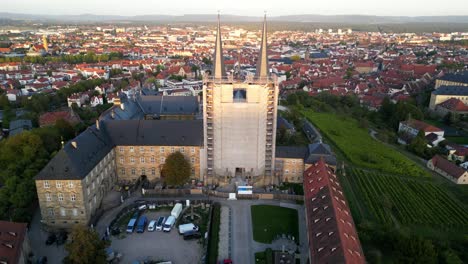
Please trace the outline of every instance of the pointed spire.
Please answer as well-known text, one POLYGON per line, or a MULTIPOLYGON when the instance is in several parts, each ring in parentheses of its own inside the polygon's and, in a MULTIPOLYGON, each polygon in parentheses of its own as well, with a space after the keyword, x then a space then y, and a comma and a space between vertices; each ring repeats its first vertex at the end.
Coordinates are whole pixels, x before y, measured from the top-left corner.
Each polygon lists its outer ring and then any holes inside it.
POLYGON ((226 73, 224 63, 222 47, 221 35, 220 16, 218 11, 218 22, 216 38, 215 49, 214 58, 214 62, 213 77, 216 78, 222 78, 226 73))
POLYGON ((260 50, 257 63, 256 77, 263 78, 264 78, 268 77, 269 73, 268 65, 267 46, 267 27, 266 18, 266 14, 265 12, 263 27, 262 38, 261 43, 260 50))

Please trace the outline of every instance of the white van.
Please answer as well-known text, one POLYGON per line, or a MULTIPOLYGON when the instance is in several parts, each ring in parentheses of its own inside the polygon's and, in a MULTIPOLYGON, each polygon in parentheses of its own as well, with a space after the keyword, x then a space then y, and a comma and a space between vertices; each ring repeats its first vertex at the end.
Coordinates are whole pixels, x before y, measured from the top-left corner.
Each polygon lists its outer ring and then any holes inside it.
POLYGON ((188 231, 198 231, 198 226, 197 226, 192 223, 188 223, 188 224, 179 225, 179 234, 181 234, 181 235, 188 231))
POLYGON ((175 223, 176 219, 174 216, 169 216, 164 224, 163 229, 164 232, 170 232, 175 223))
POLYGON ((156 224, 156 220, 152 220, 148 225, 148 231, 153 232, 151 231, 155 231, 156 224))

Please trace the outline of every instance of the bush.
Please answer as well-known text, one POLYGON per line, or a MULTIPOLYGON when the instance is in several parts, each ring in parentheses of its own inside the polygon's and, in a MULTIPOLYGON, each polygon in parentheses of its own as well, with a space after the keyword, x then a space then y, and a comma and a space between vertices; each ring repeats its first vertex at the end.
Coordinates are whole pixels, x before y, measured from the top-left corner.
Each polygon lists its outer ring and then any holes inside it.
POLYGON ((214 203, 213 206, 212 210, 213 210, 209 233, 208 250, 208 262, 209 264, 213 263, 217 263, 218 251, 219 238, 220 220, 221 208, 219 203, 214 203))

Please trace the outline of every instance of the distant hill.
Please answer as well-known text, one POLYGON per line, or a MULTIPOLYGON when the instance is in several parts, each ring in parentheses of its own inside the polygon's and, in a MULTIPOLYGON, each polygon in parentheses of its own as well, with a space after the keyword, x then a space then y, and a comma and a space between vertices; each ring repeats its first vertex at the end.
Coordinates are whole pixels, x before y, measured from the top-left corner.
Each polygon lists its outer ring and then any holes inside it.
MULTIPOLYGON (((302 15, 276 16, 268 16, 269 21, 288 22, 304 22, 327 23, 362 24, 381 24, 398 23, 402 24, 407 23, 468 23, 468 16, 418 16, 414 17, 404 16, 380 16, 358 15, 325 15, 306 14, 302 15)), ((76 15, 55 15, 33 14, 27 14, 0 12, 0 19, 27 20, 52 21, 75 22, 105 22, 128 21, 143 22, 147 21, 170 22, 212 22, 216 21, 216 14, 190 14, 177 16, 167 15, 145 15, 131 16, 86 14, 76 15)), ((224 14, 221 19, 225 22, 256 22, 261 21, 261 17, 230 15, 224 14)))

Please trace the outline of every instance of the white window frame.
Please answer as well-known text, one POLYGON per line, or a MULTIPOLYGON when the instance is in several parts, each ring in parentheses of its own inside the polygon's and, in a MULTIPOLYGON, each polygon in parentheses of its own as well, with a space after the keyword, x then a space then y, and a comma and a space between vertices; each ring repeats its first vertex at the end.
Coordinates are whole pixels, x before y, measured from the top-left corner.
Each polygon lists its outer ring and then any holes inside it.
POLYGON ((52 197, 51 193, 46 192, 48 193, 45 194, 46 200, 47 202, 51 202, 52 201, 52 197))
POLYGON ((57 189, 61 189, 63 186, 62 182, 60 181, 56 181, 56 187, 57 189))
POLYGON ((57 195, 58 201, 62 202, 64 199, 63 194, 62 193, 58 193, 57 195))
POLYGON ((45 180, 44 183, 44 188, 46 189, 50 188, 50 184, 48 180, 45 180))
POLYGON ((70 196, 70 201, 75 202, 76 200, 76 194, 72 193, 70 196))

